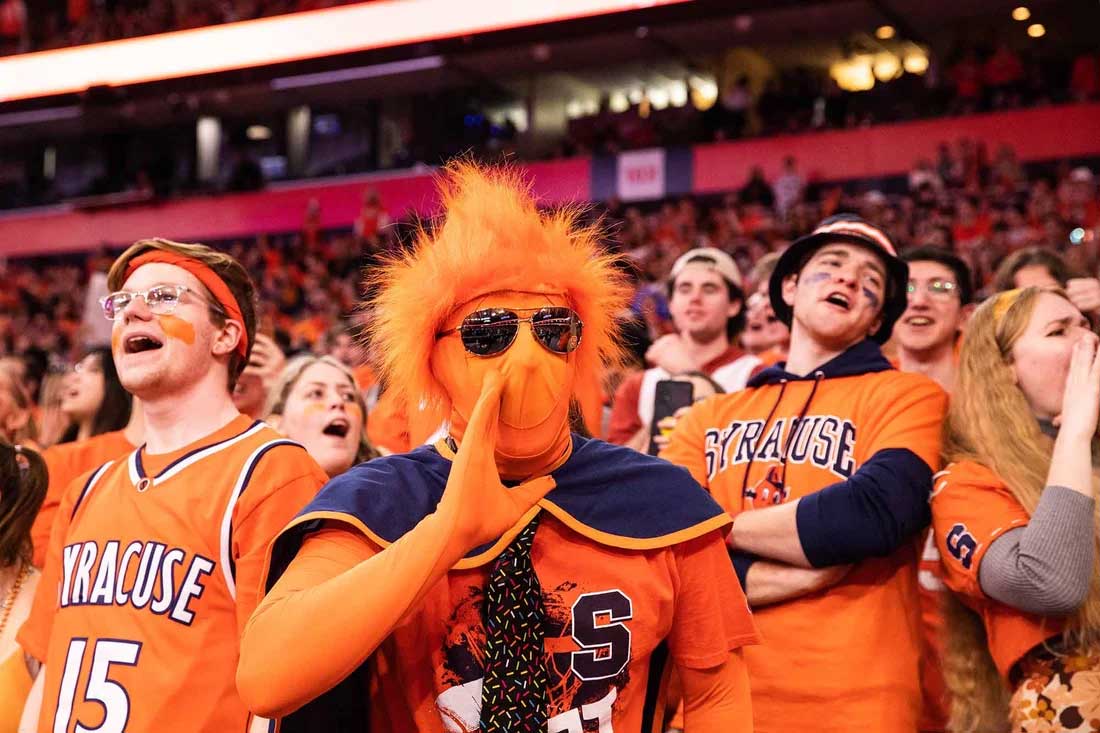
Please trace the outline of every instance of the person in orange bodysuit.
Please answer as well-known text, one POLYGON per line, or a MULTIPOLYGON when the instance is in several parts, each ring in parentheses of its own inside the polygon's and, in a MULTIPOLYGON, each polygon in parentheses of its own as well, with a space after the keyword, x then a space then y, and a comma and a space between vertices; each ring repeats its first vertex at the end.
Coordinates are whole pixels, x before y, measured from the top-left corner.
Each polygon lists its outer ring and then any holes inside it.
POLYGON ((599 252, 595 230, 578 226, 575 212, 543 214, 514 174, 457 163, 444 182, 445 223, 380 273, 371 334, 383 381, 430 423, 448 422, 448 436, 435 445, 361 464, 333 480, 273 544, 266 597, 246 626, 237 677, 238 689, 253 710, 284 718, 283 731, 360 729, 354 715, 369 716, 373 731, 508 731, 653 730, 663 721, 661 683, 672 664, 680 671, 688 725, 694 733, 751 731, 748 685, 740 648, 757 640, 755 628, 722 542, 729 519, 682 469, 627 449, 569 433, 569 406, 599 392, 602 363, 619 358, 614 318, 628 294, 611 258, 599 252))

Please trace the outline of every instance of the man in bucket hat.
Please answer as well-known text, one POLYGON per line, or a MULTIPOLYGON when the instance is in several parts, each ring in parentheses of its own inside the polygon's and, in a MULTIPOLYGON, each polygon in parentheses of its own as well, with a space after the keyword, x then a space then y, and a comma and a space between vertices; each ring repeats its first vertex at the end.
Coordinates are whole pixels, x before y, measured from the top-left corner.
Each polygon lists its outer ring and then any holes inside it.
POLYGON ((751 677, 755 730, 759 733, 870 730, 888 733, 915 731, 920 704, 917 583, 918 533, 929 523, 928 495, 939 458, 939 432, 946 405, 946 395, 930 378, 896 371, 879 350, 906 306, 907 267, 883 231, 856 217, 843 214, 826 220, 784 252, 769 283, 774 313, 791 327, 789 359, 756 375, 745 390, 703 401, 681 418, 662 456, 688 470, 735 519, 727 544, 766 643, 744 653, 751 677))

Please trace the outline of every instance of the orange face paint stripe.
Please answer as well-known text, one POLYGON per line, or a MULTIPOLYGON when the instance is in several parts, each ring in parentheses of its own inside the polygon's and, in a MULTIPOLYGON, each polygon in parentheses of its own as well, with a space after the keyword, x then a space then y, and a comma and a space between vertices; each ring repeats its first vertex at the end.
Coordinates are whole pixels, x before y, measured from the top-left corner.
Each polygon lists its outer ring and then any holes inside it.
POLYGON ((188 345, 194 344, 195 340, 195 330, 193 325, 189 322, 181 318, 171 315, 158 315, 156 320, 167 337, 176 339, 188 345))

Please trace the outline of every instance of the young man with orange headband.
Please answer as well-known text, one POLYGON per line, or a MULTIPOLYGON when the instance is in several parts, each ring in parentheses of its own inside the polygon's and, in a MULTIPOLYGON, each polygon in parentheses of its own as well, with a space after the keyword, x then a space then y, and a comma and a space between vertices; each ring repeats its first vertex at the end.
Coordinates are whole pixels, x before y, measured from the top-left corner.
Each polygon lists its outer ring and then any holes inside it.
POLYGON ((613 317, 628 296, 613 259, 599 252, 594 229, 577 227, 575 213, 542 214, 515 175, 456 164, 444 189, 445 223, 433 234, 422 233, 417 248, 381 272, 372 333, 383 380, 436 424, 449 419, 449 435, 437 445, 359 465, 331 483, 273 545, 268 594, 246 628, 237 680, 241 694, 257 714, 286 717, 284 731, 354 729, 333 719, 364 703, 366 686, 344 682, 356 669, 371 676, 374 693, 362 713, 387 730, 432 732, 481 730, 514 733, 595 730, 649 731, 662 722, 660 687, 668 659, 680 671, 688 725, 694 733, 749 732, 748 682, 739 648, 757 637, 721 539, 729 519, 683 470, 637 452, 569 433, 570 403, 584 404, 599 389, 602 363, 619 356, 613 317))
POLYGON ((155 239, 138 241, 118 258, 108 275, 112 293, 102 300, 105 316, 113 321, 112 350, 122 385, 143 402, 146 445, 75 480, 64 494, 52 533, 45 573, 19 640, 28 655, 43 664, 36 683, 38 704, 29 700, 24 720, 29 731, 36 714, 39 733, 76 730, 217 733, 248 730, 254 723, 234 686, 239 633, 261 594, 261 569, 272 537, 314 496, 326 477, 302 447, 282 438, 263 423, 239 414, 231 399, 233 385, 247 363, 255 332, 254 288, 245 270, 235 259, 205 247, 155 239))

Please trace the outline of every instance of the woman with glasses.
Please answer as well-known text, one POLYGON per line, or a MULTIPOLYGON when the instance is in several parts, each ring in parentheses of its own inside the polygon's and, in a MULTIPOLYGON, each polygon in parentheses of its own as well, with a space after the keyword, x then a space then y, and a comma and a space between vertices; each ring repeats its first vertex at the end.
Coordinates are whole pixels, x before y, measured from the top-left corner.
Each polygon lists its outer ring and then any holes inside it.
POLYGON ((341 474, 353 466, 379 456, 366 436, 366 405, 350 370, 331 356, 304 355, 292 359, 283 370, 270 395, 267 411, 267 422, 291 439, 303 445, 330 478, 341 474))

